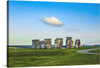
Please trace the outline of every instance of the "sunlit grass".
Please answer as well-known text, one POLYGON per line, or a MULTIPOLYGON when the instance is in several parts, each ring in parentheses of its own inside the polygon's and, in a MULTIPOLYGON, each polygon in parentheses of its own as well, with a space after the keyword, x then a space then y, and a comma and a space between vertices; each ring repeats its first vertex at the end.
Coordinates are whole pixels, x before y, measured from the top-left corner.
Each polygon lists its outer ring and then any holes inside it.
POLYGON ((97 50, 92 50, 88 52, 95 53, 100 53, 100 49, 95 49, 97 50))
POLYGON ((96 48, 94 47, 89 47, 85 48, 85 47, 78 49, 34 49, 24 48, 12 47, 8 47, 8 66, 11 67, 23 67, 38 66, 54 66, 69 65, 82 65, 95 64, 99 64, 99 57, 98 53, 97 55, 83 54, 81 54, 77 53, 77 50, 87 49, 92 48, 96 48))

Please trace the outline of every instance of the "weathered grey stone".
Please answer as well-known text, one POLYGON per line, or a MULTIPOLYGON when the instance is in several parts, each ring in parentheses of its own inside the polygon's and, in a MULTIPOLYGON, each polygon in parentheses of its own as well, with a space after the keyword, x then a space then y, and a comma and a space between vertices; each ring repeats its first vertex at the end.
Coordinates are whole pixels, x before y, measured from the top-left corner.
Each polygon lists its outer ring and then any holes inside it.
POLYGON ((38 48, 40 48, 40 45, 39 40, 32 40, 32 48, 40 49, 38 48))
POLYGON ((55 48, 61 48, 59 47, 63 46, 63 38, 56 38, 55 41, 55 48))
POLYGON ((70 41, 70 45, 69 43, 71 49, 72 47, 73 49, 73 41, 70 41))
POLYGON ((44 41, 40 41, 40 48, 43 49, 44 49, 44 41))
POLYGON ((45 39, 44 44, 44 48, 50 49, 51 47, 51 39, 45 39))
POLYGON ((66 42, 66 48, 73 48, 73 44, 72 37, 67 37, 66 42))
POLYGON ((75 40, 75 48, 81 48, 81 44, 80 39, 76 39, 78 40, 75 40))

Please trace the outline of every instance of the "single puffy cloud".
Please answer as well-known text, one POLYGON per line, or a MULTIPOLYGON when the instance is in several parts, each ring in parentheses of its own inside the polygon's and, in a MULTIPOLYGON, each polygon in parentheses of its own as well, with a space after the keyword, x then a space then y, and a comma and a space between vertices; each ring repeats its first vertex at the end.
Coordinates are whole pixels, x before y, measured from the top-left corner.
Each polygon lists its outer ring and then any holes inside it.
POLYGON ((64 24, 56 18, 54 17, 45 17, 44 20, 45 23, 48 24, 55 26, 62 26, 64 24))

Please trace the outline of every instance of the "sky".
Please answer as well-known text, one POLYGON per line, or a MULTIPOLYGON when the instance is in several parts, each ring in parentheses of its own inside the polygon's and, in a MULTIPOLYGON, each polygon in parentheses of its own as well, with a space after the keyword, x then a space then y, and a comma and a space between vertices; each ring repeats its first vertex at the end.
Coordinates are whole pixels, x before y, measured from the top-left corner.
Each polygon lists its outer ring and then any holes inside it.
POLYGON ((37 39, 44 40, 46 38, 51 38, 52 40, 52 44, 54 44, 54 40, 57 38, 63 38, 64 45, 65 45, 66 37, 72 37, 74 42, 75 42, 76 39, 80 39, 81 40, 81 44, 92 45, 96 44, 100 44, 100 19, 100 10, 99 8, 100 4, 88 3, 79 3, 55 2, 49 2, 31 1, 11 1, 11 0, 7 3, 9 3, 9 45, 30 45, 32 44, 32 40, 37 39))

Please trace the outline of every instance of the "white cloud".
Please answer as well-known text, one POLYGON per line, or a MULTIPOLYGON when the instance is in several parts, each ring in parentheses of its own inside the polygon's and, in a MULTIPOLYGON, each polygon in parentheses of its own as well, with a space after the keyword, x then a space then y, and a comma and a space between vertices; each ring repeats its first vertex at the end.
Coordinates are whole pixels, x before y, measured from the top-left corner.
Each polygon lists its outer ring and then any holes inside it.
POLYGON ((48 24, 55 26, 62 26, 64 24, 56 18, 54 17, 45 17, 44 20, 45 23, 48 24))

